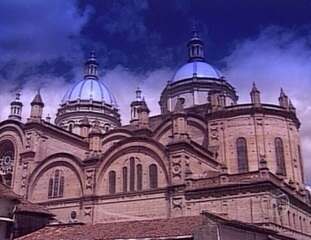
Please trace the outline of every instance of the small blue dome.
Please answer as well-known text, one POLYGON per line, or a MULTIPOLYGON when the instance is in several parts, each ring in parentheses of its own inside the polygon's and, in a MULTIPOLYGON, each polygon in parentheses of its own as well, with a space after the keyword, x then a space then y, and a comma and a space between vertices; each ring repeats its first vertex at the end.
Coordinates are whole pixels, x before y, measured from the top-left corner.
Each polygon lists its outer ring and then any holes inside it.
POLYGON ((91 100, 105 103, 116 107, 117 105, 115 98, 111 93, 109 89, 107 88, 103 82, 97 79, 85 79, 76 83, 65 95, 61 103, 65 103, 70 101, 83 100, 91 100))
POLYGON ((176 82, 181 80, 188 79, 195 77, 202 78, 207 78, 220 79, 222 78, 222 74, 217 69, 205 62, 201 61, 194 61, 186 64, 181 67, 175 74, 172 80, 172 82, 176 82))

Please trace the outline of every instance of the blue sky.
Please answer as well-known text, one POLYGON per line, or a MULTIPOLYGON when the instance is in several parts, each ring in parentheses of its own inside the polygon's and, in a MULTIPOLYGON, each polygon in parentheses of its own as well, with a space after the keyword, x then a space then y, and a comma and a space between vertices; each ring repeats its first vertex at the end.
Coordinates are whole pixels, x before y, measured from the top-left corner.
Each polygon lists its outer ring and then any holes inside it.
MULTIPOLYGON (((8 105, 17 89, 22 89, 22 98, 25 103, 24 118, 29 114, 29 102, 36 89, 40 87, 46 103, 45 115, 49 114, 53 117, 63 94, 70 85, 82 77, 82 66, 85 58, 90 50, 95 49, 100 63, 102 78, 110 88, 118 101, 124 124, 129 119, 129 103, 134 96, 134 90, 139 84, 151 109, 151 115, 160 112, 157 104, 161 91, 179 66, 186 61, 186 43, 190 36, 192 23, 196 22, 206 46, 206 60, 221 70, 229 82, 236 87, 241 102, 249 102, 249 90, 253 81, 256 81, 264 102, 277 103, 280 87, 283 87, 297 108, 298 115, 302 121, 301 134, 307 174, 311 172, 311 105, 311 98, 308 89, 311 89, 311 0, 266 0, 256 1, 234 0, 154 0, 148 1, 140 0, 106 1, 98 0, 56 0, 52 1, 32 0, 0 0, 0 120, 6 119, 8 112, 8 105)), ((307 180, 311 182, 311 175, 307 180)))

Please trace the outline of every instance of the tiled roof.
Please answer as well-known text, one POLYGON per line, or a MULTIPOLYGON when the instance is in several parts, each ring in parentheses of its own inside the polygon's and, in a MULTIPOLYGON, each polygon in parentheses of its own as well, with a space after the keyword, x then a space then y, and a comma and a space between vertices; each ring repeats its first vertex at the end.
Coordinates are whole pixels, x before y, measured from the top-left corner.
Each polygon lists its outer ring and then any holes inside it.
POLYGON ((45 207, 38 204, 35 204, 28 201, 24 199, 22 199, 20 203, 17 206, 17 210, 15 210, 19 213, 29 213, 40 214, 53 216, 54 215, 45 208, 45 207))
POLYGON ((91 225, 73 224, 69 225, 48 226, 28 235, 18 238, 18 240, 64 240, 62 239, 71 240, 100 240, 123 239, 135 239, 148 238, 152 239, 163 238, 185 237, 184 239, 190 239, 193 231, 203 223, 203 216, 192 216, 190 217, 184 217, 165 219, 148 220, 125 222, 103 223, 91 225))
POLYGON ((23 197, 15 193, 7 186, 0 183, 0 199, 2 198, 13 200, 19 201, 18 202, 16 211, 19 212, 37 213, 38 214, 52 215, 45 207, 38 204, 36 204, 32 203, 27 200, 23 199, 23 197))
POLYGON ((6 199, 15 200, 20 200, 21 197, 13 192, 10 188, 0 183, 0 199, 2 198, 6 199))

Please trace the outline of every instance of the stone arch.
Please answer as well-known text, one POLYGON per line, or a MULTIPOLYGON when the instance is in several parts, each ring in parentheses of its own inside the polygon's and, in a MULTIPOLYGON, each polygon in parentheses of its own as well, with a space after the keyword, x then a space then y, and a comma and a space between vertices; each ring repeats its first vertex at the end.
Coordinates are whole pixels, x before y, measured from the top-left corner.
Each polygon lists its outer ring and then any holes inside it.
MULTIPOLYGON (((187 117, 188 128, 189 132, 188 132, 193 141, 197 142, 199 144, 203 144, 204 141, 206 137, 207 129, 206 125, 204 121, 200 116, 193 114, 189 114, 187 117)), ((172 119, 167 119, 163 122, 155 129, 154 134, 154 138, 158 141, 165 145, 166 144, 168 143, 168 136, 172 134, 172 119)))
POLYGON ((39 164, 33 171, 29 178, 28 196, 28 200, 33 198, 34 190, 36 184, 40 179, 47 171, 56 167, 64 167, 68 169, 73 172, 73 173, 77 179, 80 189, 80 195, 83 196, 84 192, 83 172, 81 168, 81 162, 79 159, 72 155, 67 153, 58 153, 52 155, 48 157, 39 164))
POLYGON ((158 140, 168 131, 170 130, 168 129, 172 129, 172 123, 171 119, 167 119, 161 123, 154 131, 154 137, 157 141, 158 140))
POLYGON ((104 152, 109 148, 115 143, 125 139, 125 138, 132 137, 132 135, 130 131, 124 129, 118 130, 120 129, 113 129, 109 131, 105 134, 105 135, 102 141, 102 149, 104 152))
POLYGON ((20 153, 24 151, 24 133, 21 128, 17 125, 13 124, 9 123, 11 124, 6 124, 0 127, 0 144, 7 141, 13 144, 14 152, 13 160, 14 159, 13 165, 13 169, 10 179, 11 177, 11 187, 13 188, 15 187, 16 177, 19 175, 16 175, 17 168, 20 163, 20 153))
POLYGON ((20 146, 24 146, 25 140, 25 134, 22 128, 21 123, 13 122, 11 121, 13 120, 5 120, 7 121, 3 121, 0 125, 0 138, 4 135, 10 135, 15 136, 16 139, 19 139, 20 143, 21 143, 20 146))
POLYGON ((156 142, 151 139, 141 138, 128 138, 123 140, 115 145, 108 151, 106 155, 103 156, 102 161, 98 168, 98 173, 96 181, 99 184, 96 184, 96 192, 98 193, 103 181, 104 176, 111 164, 118 159, 126 154, 136 153, 145 154, 154 160, 160 166, 164 173, 166 183, 169 185, 170 181, 168 169, 169 169, 169 164, 165 150, 163 146, 156 142))
POLYGON ((191 132, 189 134, 192 140, 201 145, 203 145, 204 141, 206 140, 207 134, 207 127, 204 121, 196 115, 194 116, 192 115, 188 117, 188 123, 191 132))

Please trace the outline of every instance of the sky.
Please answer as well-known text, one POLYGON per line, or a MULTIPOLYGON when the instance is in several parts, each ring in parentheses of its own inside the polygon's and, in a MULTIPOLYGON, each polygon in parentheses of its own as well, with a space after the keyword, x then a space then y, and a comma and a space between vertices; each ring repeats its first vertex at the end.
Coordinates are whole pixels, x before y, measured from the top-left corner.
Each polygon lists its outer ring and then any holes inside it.
POLYGON ((39 87, 46 105, 44 115, 54 117, 58 106, 66 90, 75 82, 81 80, 84 61, 91 50, 95 50, 99 61, 101 78, 111 90, 118 102, 123 123, 127 123, 129 118, 129 105, 134 96, 135 89, 140 86, 153 116, 159 113, 158 101, 161 91, 177 69, 186 61, 186 44, 191 34, 192 25, 195 22, 205 43, 205 53, 207 62, 219 69, 237 90, 241 103, 250 101, 249 92, 254 80, 262 94, 263 102, 276 104, 281 86, 291 99, 297 109, 297 113, 302 123, 300 130, 307 181, 311 185, 311 98, 310 94, 311 84, 311 0, 266 0, 256 1, 234 0, 149 0, 113 0, 56 0, 52 1, 32 0, 0 0, 0 121, 7 118, 10 102, 17 91, 21 90, 24 104, 23 115, 25 119, 29 114, 29 102, 39 87))

